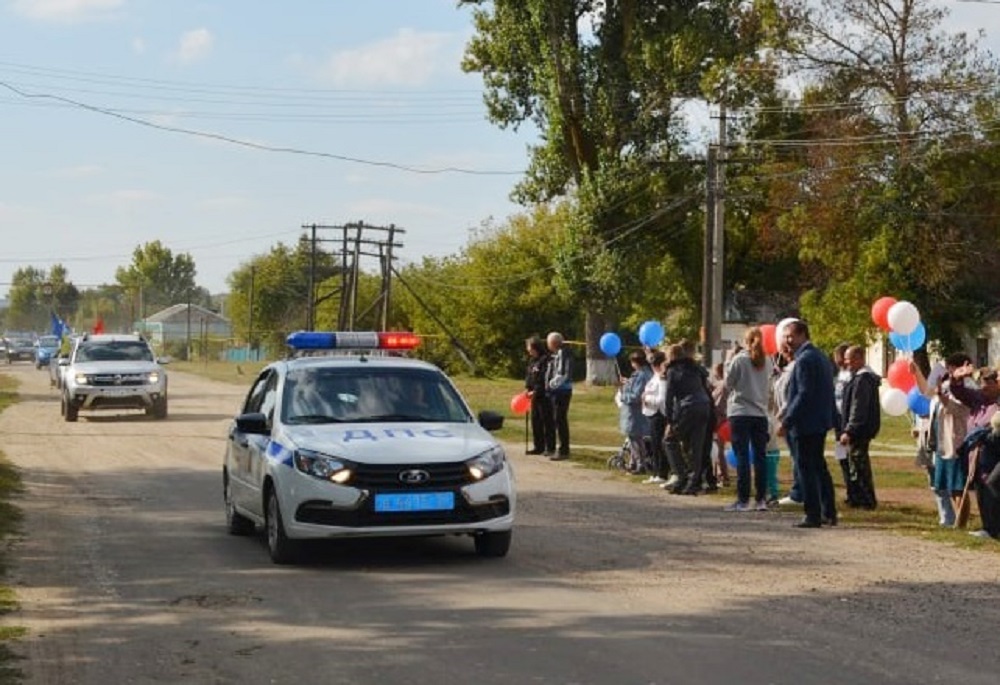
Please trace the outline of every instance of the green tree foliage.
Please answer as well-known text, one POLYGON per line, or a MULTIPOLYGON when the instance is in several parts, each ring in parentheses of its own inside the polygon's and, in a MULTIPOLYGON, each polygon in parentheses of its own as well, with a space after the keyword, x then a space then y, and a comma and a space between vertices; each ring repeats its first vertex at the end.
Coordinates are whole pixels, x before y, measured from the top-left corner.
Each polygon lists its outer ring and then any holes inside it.
POLYGON ((17 269, 13 275, 9 295, 9 306, 5 324, 8 329, 42 332, 51 330, 51 314, 55 313, 64 320, 71 321, 75 316, 80 296, 79 289, 68 280, 68 272, 64 266, 57 264, 47 271, 30 266, 17 269))
MULTIPOLYGON (((570 196, 576 198, 567 236, 558 247, 557 271, 565 291, 573 293, 586 313, 587 359, 601 358, 597 338, 620 314, 628 297, 643 285, 638 280, 656 260, 687 244, 683 239, 659 241, 658 236, 679 226, 674 200, 695 198, 698 181, 681 150, 684 139, 678 108, 684 98, 703 96, 702 88, 719 88, 720 78, 738 67, 759 76, 774 70, 758 69, 764 56, 761 47, 778 35, 774 2, 613 0, 465 0, 459 4, 472 5, 476 34, 467 46, 463 69, 483 74, 489 118, 504 129, 531 122, 540 130, 540 142, 531 148, 529 169, 524 180, 515 188, 514 197, 525 203, 570 196)), ((699 262, 676 261, 682 268, 697 271, 699 262)), ((692 284, 701 280, 689 275, 683 281, 692 284)))
POLYGON ((468 370, 452 343, 450 335, 467 350, 478 374, 516 376, 523 374, 525 339, 533 335, 543 336, 552 330, 567 331, 580 330, 579 311, 573 299, 553 284, 554 263, 551 245, 565 233, 571 210, 564 205, 551 208, 541 204, 530 213, 516 215, 503 224, 485 224, 459 255, 440 259, 425 259, 420 265, 411 265, 401 270, 402 282, 395 286, 400 311, 397 323, 425 336, 423 356, 455 372, 468 370))
POLYGON ((191 302, 205 306, 209 304, 205 299, 205 293, 197 288, 195 262, 189 253, 174 254, 158 240, 136 247, 130 264, 117 268, 115 277, 117 284, 141 304, 141 311, 137 311, 139 319, 164 307, 191 302))
MULTIPOLYGON (((969 245, 996 245, 996 231, 965 212, 982 206, 959 177, 992 169, 993 148, 982 136, 994 126, 976 117, 997 87, 997 64, 965 33, 945 34, 940 25, 948 10, 932 0, 824 0, 820 4, 796 0, 788 13, 796 30, 795 55, 816 77, 802 105, 806 133, 797 143, 807 147, 800 176, 784 188, 786 210, 777 221, 798 248, 808 293, 802 311, 833 338, 859 338, 875 332, 866 311, 871 302, 884 293, 914 301, 922 309, 932 335, 954 340, 953 307, 939 305, 983 294, 974 278, 997 263, 989 253, 969 250, 969 245), (955 172, 965 166, 971 173, 955 172)), ((967 318, 976 318, 979 306, 967 300, 967 318)))

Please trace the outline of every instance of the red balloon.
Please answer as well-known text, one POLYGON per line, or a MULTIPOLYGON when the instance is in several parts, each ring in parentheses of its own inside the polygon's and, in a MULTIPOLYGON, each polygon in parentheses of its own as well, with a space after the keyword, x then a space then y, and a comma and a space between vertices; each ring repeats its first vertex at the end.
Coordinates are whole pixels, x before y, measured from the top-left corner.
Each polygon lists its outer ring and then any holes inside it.
POLYGON ((510 406, 513 413, 518 414, 525 414, 530 410, 531 404, 531 399, 526 390, 525 392, 514 395, 511 400, 510 406))
POLYGON ((731 428, 728 420, 721 423, 718 427, 716 432, 721 440, 725 443, 731 442, 731 428))
POLYGON ((776 335, 776 325, 772 324, 762 324, 760 328, 762 336, 762 341, 765 354, 769 355, 769 356, 777 354, 778 350, 776 335))
POLYGON ((871 311, 872 320, 879 328, 887 332, 891 330, 888 322, 888 311, 897 301, 895 298, 886 296, 880 298, 873 303, 871 311))
POLYGON ((916 379, 909 367, 909 360, 902 358, 896 360, 889 366, 887 374, 887 379, 890 386, 907 393, 916 385, 916 379))

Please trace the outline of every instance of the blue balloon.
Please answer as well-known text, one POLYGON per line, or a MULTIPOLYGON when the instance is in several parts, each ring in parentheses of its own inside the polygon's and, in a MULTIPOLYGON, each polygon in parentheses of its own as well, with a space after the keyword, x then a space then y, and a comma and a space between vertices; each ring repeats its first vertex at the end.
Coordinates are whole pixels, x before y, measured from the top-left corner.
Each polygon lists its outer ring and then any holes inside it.
POLYGON ((737 461, 736 456, 734 451, 731 447, 726 449, 725 453, 725 457, 728 465, 732 468, 737 468, 737 461))
POLYGON ((639 328, 638 335, 640 342, 647 347, 655 347, 661 344, 665 336, 665 332, 663 327, 658 321, 650 320, 643 323, 639 328))
POLYGON ((907 397, 908 404, 910 411, 920 417, 925 417, 929 415, 930 409, 930 399, 925 396, 920 392, 919 388, 915 386, 908 392, 907 397))
POLYGON ((614 357, 621 351, 621 341, 618 335, 612 332, 607 332, 600 337, 599 346, 602 352, 609 357, 614 357))
POLYGON ((923 346, 926 341, 926 330, 923 323, 919 322, 916 328, 908 335, 904 336, 894 332, 889 332, 889 339, 893 346, 902 352, 911 353, 923 346))

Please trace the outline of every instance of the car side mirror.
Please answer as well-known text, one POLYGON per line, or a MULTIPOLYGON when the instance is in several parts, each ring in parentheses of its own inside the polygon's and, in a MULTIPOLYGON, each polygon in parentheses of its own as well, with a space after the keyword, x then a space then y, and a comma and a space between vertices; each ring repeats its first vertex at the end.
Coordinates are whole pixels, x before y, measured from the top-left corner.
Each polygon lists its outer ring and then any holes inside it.
POLYGON ((270 435, 271 430, 269 424, 267 416, 262 413, 257 412, 242 414, 236 417, 235 422, 237 431, 245 434, 258 435, 270 435))
POLYGON ((479 413, 478 418, 479 425, 488 431, 496 431, 502 429, 504 422, 504 416, 496 412, 487 410, 484 410, 479 413))
POLYGON ((70 360, 66 357, 59 357, 58 360, 58 365, 61 366, 67 366, 70 364, 70 360))
POLYGON ((165 356, 161 357, 157 357, 155 362, 161 365, 166 365, 172 362, 172 358, 169 356, 165 356))

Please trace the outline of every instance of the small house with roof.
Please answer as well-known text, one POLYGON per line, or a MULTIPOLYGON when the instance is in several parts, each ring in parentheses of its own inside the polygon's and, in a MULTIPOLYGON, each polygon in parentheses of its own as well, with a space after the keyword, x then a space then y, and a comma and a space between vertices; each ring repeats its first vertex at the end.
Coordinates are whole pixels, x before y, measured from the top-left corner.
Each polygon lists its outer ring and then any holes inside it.
POLYGON ((161 349, 171 343, 187 343, 205 338, 214 339, 228 339, 232 337, 232 325, 230 321, 218 313, 196 304, 183 303, 171 306, 156 313, 137 323, 135 329, 145 334, 155 347, 161 349))

